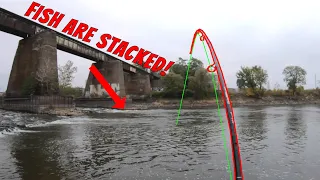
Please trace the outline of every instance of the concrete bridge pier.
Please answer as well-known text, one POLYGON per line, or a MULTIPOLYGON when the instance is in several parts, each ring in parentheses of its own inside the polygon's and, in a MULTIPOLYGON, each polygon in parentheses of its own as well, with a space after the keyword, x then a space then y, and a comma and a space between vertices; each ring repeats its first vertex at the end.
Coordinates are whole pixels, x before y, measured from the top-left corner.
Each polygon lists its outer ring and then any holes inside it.
MULTIPOLYGON (((122 63, 121 61, 109 59, 107 62, 101 61, 92 64, 95 65, 99 71, 110 84, 113 89, 120 97, 124 97, 126 95, 126 91, 124 83, 124 73, 122 63)), ((86 98, 99 97, 109 97, 109 95, 93 75, 90 71, 88 77, 86 84, 84 95, 86 98)))
POLYGON ((57 57, 57 50, 56 33, 49 30, 45 30, 45 31, 30 37, 20 40, 14 59, 7 87, 6 96, 22 96, 31 94, 36 94, 40 95, 42 94, 51 93, 55 94, 59 92, 58 78, 57 57))
POLYGON ((151 94, 151 90, 152 92, 151 86, 150 75, 146 73, 136 73, 134 74, 128 74, 128 75, 125 79, 126 93, 132 97, 133 99, 143 97, 149 97, 151 94))

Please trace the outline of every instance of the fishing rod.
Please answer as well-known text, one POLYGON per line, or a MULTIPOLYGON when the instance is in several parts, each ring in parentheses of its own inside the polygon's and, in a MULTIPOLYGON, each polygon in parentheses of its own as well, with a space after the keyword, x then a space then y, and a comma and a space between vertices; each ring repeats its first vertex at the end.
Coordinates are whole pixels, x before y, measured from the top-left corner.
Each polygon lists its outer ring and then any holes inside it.
POLYGON ((238 137, 236 129, 236 124, 234 118, 234 114, 232 106, 232 102, 230 101, 230 97, 228 91, 228 90, 224 77, 218 58, 215 52, 212 44, 207 36, 203 30, 199 29, 195 32, 192 42, 190 50, 190 56, 192 53, 194 44, 196 36, 200 34, 200 39, 201 41, 205 41, 208 46, 213 60, 213 64, 208 66, 207 70, 210 72, 216 72, 218 77, 219 82, 223 101, 227 119, 228 120, 228 124, 230 136, 230 140, 232 149, 232 155, 234 170, 234 180, 244 180, 244 176, 242 170, 242 164, 240 152, 240 149, 238 141, 238 137))

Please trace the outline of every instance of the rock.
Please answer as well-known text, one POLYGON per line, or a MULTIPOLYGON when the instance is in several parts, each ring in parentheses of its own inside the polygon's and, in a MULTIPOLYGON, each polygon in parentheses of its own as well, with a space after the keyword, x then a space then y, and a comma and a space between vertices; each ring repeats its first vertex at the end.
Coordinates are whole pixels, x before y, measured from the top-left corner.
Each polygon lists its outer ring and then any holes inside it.
POLYGON ((26 125, 22 124, 22 125, 17 124, 17 127, 20 128, 26 128, 26 125))
POLYGON ((41 111, 41 113, 46 114, 56 115, 61 116, 77 116, 84 115, 84 112, 83 112, 79 110, 77 110, 73 108, 56 108, 52 109, 45 109, 41 111))

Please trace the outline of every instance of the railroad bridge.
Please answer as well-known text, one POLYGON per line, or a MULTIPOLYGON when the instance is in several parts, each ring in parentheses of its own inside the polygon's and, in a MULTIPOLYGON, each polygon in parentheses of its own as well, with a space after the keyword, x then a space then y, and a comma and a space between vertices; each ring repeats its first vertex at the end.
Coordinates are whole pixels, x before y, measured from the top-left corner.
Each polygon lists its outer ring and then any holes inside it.
MULTIPOLYGON (((150 73, 134 66, 108 54, 72 38, 27 19, 2 8, 0 8, 0 30, 7 33, 18 36, 22 38, 19 42, 14 59, 8 83, 6 94, 8 96, 21 96, 24 84, 28 79, 38 73, 43 71, 53 77, 53 83, 51 88, 57 93, 59 92, 58 80, 57 49, 94 61, 95 65, 111 85, 118 95, 122 97, 128 95, 150 95, 152 88, 157 88, 160 84, 160 76, 155 73, 150 73)), ((89 71, 89 73, 85 89, 85 96, 90 97, 94 96, 97 97, 106 95, 106 92, 101 87, 99 83, 89 71)))

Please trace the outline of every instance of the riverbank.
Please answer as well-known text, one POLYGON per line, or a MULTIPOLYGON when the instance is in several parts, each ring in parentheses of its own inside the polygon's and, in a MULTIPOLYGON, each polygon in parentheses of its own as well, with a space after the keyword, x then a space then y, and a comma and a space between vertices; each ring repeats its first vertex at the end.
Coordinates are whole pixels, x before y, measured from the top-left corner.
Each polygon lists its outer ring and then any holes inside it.
POLYGON ((55 115, 60 116, 81 116, 86 114, 87 113, 82 110, 77 108, 46 108, 48 109, 43 109, 41 112, 41 114, 55 115))
MULTIPOLYGON (((233 107, 257 106, 270 106, 293 105, 303 105, 320 104, 320 98, 315 97, 311 96, 298 96, 294 97, 286 96, 281 96, 277 97, 269 96, 263 97, 259 99, 239 95, 231 97, 233 107)), ((180 104, 180 99, 155 99, 151 102, 135 102, 127 109, 175 109, 179 108, 180 104)), ((212 108, 217 108, 217 104, 216 99, 200 100, 184 99, 182 105, 183 109, 212 108)), ((219 106, 223 108, 223 100, 219 98, 219 106)))
MULTIPOLYGON (((233 107, 264 106, 280 106, 284 105, 288 106, 293 105, 309 105, 320 104, 320 98, 317 96, 307 95, 309 96, 294 96, 296 97, 288 96, 267 96, 260 99, 248 97, 247 96, 238 94, 230 97, 233 105, 233 107)), ((178 109, 180 105, 180 99, 171 99, 156 98, 145 101, 133 101, 132 103, 128 102, 124 110, 137 110, 160 109, 178 109)), ((39 114, 44 114, 60 116, 81 116, 89 114, 95 113, 95 111, 89 110, 92 108, 87 109, 79 108, 73 107, 75 108, 43 108, 39 114)), ((217 104, 216 99, 211 98, 206 100, 195 100, 186 98, 183 100, 182 107, 184 109, 191 109, 214 108, 218 108, 217 104)), ((219 99, 219 105, 222 109, 224 107, 222 99, 219 99)))
MULTIPOLYGON (((297 105, 309 105, 320 104, 320 98, 312 96, 298 96, 294 97, 288 96, 277 96, 279 97, 269 96, 263 97, 259 99, 248 97, 241 95, 231 97, 233 107, 268 106, 297 105)), ((150 99, 147 101, 139 101, 141 102, 133 101, 132 103, 128 103, 125 110, 137 110, 160 109, 178 109, 180 105, 180 99, 150 99)), ((85 110, 81 108, 55 108, 53 109, 47 109, 41 112, 44 114, 63 116, 80 116, 93 113, 95 112, 90 110, 85 110)), ((183 100, 182 107, 184 109, 190 109, 213 108, 218 108, 217 104, 216 99, 199 100, 187 99, 187 98, 183 100)), ((223 109, 223 100, 219 98, 219 106, 223 109)))

